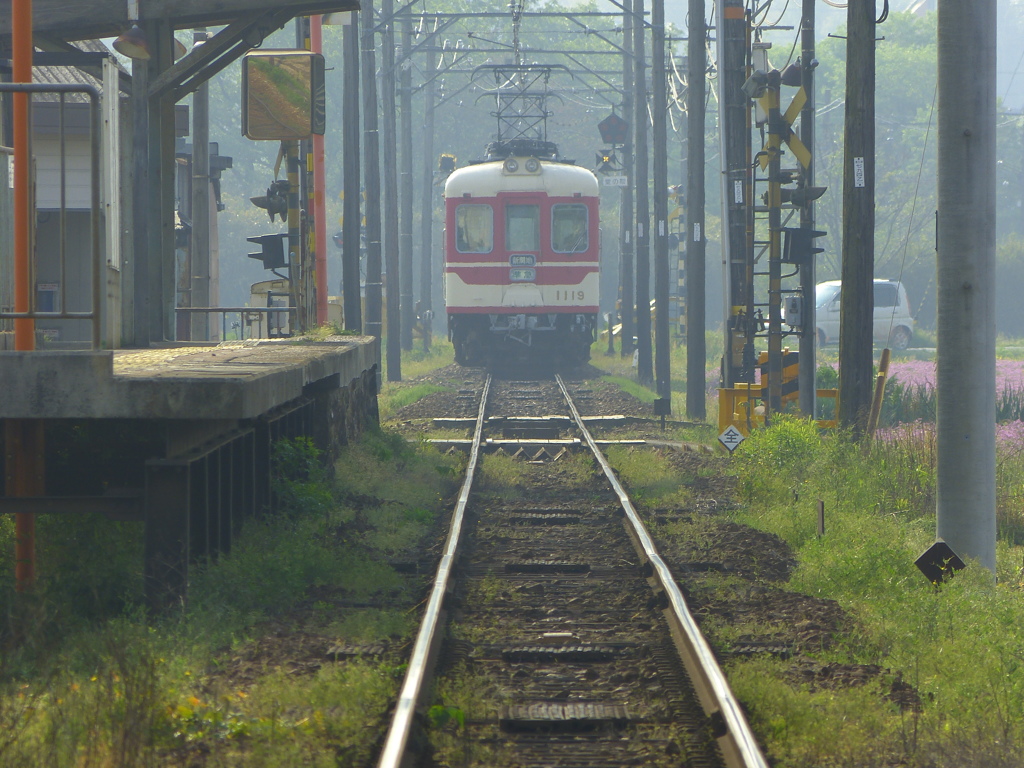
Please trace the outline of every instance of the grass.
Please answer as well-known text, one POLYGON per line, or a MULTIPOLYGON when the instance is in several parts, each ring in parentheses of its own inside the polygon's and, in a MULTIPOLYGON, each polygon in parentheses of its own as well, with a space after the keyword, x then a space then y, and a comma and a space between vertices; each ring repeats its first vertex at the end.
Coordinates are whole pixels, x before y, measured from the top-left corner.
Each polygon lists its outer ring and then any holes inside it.
MULTIPOLYGON (((1008 481, 1024 472, 1020 451, 1000 454, 998 583, 981 567, 971 566, 939 589, 927 583, 912 562, 934 539, 934 442, 923 430, 911 430, 864 450, 840 434, 822 434, 807 421, 783 417, 770 429, 755 431, 730 460, 742 504, 726 513, 733 520, 780 535, 795 552, 799 563, 786 588, 838 602, 854 618, 854 628, 832 648, 815 654, 819 663, 878 665, 883 672, 862 686, 822 689, 796 683, 786 662, 766 658, 728 661, 727 674, 772 762, 777 767, 897 765, 920 767, 1021 765, 1024 760, 1024 681, 1019 627, 1024 623, 1024 572, 1021 546, 1024 508, 1017 484, 1008 481), (921 700, 919 711, 903 710, 884 696, 900 681, 916 690, 921 700), (817 499, 826 502, 826 536, 816 536, 817 499)), ((621 477, 647 508, 679 504, 682 498, 664 458, 640 451, 622 449, 609 452, 621 477)), ((658 537, 676 538, 698 556, 703 533, 699 515, 657 525, 658 537)), ((771 633, 771 627, 720 626, 711 621, 705 629, 724 646, 741 634, 771 633)), ((732 589, 727 577, 706 578, 702 590, 732 589)))
MULTIPOLYGON (((7 620, 5 649, 0 661, 0 764, 14 768, 33 766, 119 768, 168 765, 251 766, 366 764, 403 671, 393 657, 331 662, 319 649, 334 643, 392 642, 408 637, 414 626, 408 612, 419 599, 418 581, 393 571, 387 560, 415 545, 430 532, 456 477, 458 461, 385 432, 374 432, 344 451, 333 482, 322 472, 309 445, 299 441, 277 452, 275 487, 286 508, 283 513, 247 523, 231 552, 196 570, 190 586, 190 603, 175 615, 153 620, 136 608, 140 596, 125 589, 117 616, 91 615, 65 604, 74 594, 46 583, 7 620), (381 610, 345 606, 381 602, 381 610)), ((99 565, 92 559, 93 583, 114 595, 106 580, 121 578, 120 562, 99 565)))

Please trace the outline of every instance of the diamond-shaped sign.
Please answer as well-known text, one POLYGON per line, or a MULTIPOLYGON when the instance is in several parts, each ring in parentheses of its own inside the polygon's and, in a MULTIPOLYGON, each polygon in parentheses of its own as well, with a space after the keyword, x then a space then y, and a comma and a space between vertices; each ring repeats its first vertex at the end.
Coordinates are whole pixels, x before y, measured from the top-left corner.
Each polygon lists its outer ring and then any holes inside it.
POLYGON ((607 117, 598 124, 598 128, 603 142, 610 145, 621 144, 625 144, 628 136, 629 124, 624 119, 613 113, 607 117))
POLYGON ((729 425, 719 436, 719 441, 728 449, 731 454, 735 449, 746 437, 735 426, 729 425))

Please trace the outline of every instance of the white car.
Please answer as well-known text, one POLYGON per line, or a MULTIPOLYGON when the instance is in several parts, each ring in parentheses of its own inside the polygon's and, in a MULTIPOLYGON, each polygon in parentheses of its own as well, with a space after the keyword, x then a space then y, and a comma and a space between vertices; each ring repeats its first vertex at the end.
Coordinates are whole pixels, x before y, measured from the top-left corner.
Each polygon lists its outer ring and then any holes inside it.
MULTIPOLYGON (((913 334, 914 323, 906 290, 900 281, 882 279, 874 279, 874 307, 873 338, 877 343, 884 344, 895 350, 907 349, 913 334)), ((816 284, 815 313, 817 339, 819 344, 836 343, 839 338, 841 281, 836 280, 816 284)))

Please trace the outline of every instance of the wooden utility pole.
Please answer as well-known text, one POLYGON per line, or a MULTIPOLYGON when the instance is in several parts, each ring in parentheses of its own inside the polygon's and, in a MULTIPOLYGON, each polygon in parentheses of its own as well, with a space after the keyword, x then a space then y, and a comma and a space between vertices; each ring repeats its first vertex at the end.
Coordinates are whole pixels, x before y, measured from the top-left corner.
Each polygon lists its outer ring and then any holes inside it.
POLYGON ((995 420, 995 292, 996 0, 940 0, 938 6, 938 225, 937 284, 938 312, 937 401, 937 534, 963 559, 974 558, 994 573, 996 565, 995 420))
MULTIPOLYGON (((634 143, 631 130, 627 132, 626 143, 622 148, 624 169, 627 181, 620 194, 620 319, 621 324, 620 351, 622 357, 632 355, 634 349, 635 323, 634 282, 635 268, 634 259, 635 237, 634 213, 635 161, 634 143)), ((623 113, 635 122, 634 62, 633 41, 633 0, 623 0, 623 113)))
POLYGON ((670 278, 668 258, 668 170, 666 124, 667 94, 665 58, 664 0, 652 0, 652 116, 654 228, 655 286, 656 313, 655 317, 656 379, 656 390, 660 399, 671 399, 670 349, 669 330, 670 278))
MULTIPOLYGON (((798 372, 799 404, 802 415, 813 417, 815 412, 816 392, 816 329, 815 306, 816 264, 813 254, 800 268, 800 283, 803 300, 802 311, 802 328, 799 338, 798 372)), ((815 40, 815 0, 803 0, 801 28, 801 84, 807 97, 800 118, 800 139, 811 154, 811 158, 802 176, 802 185, 805 189, 814 186, 814 115, 815 111, 814 82, 815 40)), ((801 227, 813 230, 815 222, 813 203, 809 203, 801 208, 801 227)))
POLYGON ((389 381, 401 381, 401 285, 399 255, 399 244, 397 171, 396 102, 394 13, 393 0, 382 0, 381 19, 383 32, 381 40, 381 101, 383 180, 384 269, 386 276, 386 317, 387 321, 386 352, 387 377, 389 381))
POLYGON ((705 373, 706 346, 705 327, 706 298, 705 229, 705 89, 706 64, 704 0, 689 0, 688 11, 689 24, 687 50, 688 59, 687 92, 687 181, 685 238, 687 379, 686 413, 690 419, 702 421, 706 418, 705 373))
POLYGON ((348 23, 343 26, 343 90, 344 118, 342 127, 343 153, 343 185, 344 193, 342 231, 343 235, 342 264, 342 281, 345 330, 361 332, 363 328, 360 283, 361 217, 360 160, 359 122, 360 118, 359 91, 359 34, 357 13, 351 11, 348 15, 348 23))
POLYGON ((413 196, 414 192, 413 171, 412 98, 412 62, 411 58, 412 38, 412 19, 406 12, 402 18, 401 32, 402 40, 400 63, 400 101, 401 167, 399 191, 400 195, 400 235, 399 240, 401 289, 401 349, 412 350, 413 328, 415 318, 413 295, 413 196))
POLYGON ((869 2, 850 2, 847 13, 847 59, 843 197, 842 280, 839 365, 839 421, 859 435, 865 428, 873 393, 873 349, 872 344, 873 310, 875 144, 875 3, 869 2))
POLYGON ((647 129, 649 120, 645 74, 645 43, 644 0, 633 0, 634 18, 634 133, 635 137, 634 168, 636 203, 636 296, 637 377, 642 386, 653 384, 650 302, 650 224, 647 129))
MULTIPOLYGON (((363 123, 364 127, 363 156, 365 163, 364 174, 367 257, 366 276, 366 333, 381 339, 382 333, 381 205, 380 162, 380 139, 378 125, 378 105, 376 81, 374 0, 363 0, 360 13, 362 36, 360 43, 362 55, 361 76, 363 91, 363 123)), ((382 372, 378 369, 378 381, 382 372)))

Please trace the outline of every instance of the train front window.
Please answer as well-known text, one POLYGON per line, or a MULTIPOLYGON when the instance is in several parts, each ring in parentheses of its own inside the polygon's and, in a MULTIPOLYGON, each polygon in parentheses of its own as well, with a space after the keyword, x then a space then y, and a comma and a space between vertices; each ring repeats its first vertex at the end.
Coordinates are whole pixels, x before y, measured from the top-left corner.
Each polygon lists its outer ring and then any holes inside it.
POLYGON ((577 204, 557 204, 552 207, 552 250, 559 253, 577 253, 586 251, 588 247, 588 211, 585 205, 577 204))
POLYGON ((506 251, 539 251, 539 205, 507 204, 505 210, 506 236, 506 251))
POLYGON ((462 253, 490 253, 493 248, 493 212, 491 206, 480 204, 464 204, 456 207, 456 249, 462 253))

